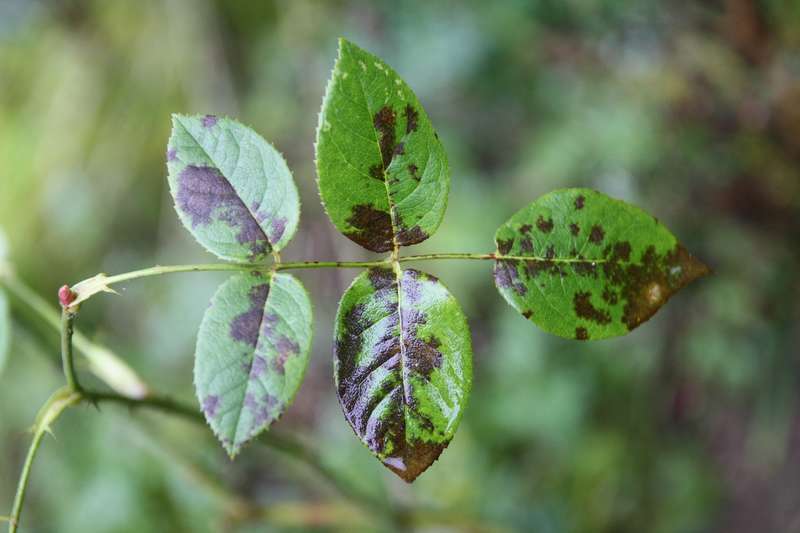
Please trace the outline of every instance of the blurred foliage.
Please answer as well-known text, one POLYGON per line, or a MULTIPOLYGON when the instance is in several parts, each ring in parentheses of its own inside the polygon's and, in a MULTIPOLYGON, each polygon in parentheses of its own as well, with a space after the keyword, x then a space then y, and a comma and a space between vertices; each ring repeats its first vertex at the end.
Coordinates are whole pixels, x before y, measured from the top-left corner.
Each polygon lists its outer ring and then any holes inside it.
MULTIPOLYGON (((20 277, 54 302, 57 287, 103 271, 120 272, 149 265, 211 259, 180 227, 166 190, 164 155, 171 112, 229 114, 251 125, 284 153, 299 185, 304 209, 298 236, 284 254, 287 259, 358 259, 368 254, 336 233, 319 206, 312 160, 317 114, 340 34, 384 57, 413 87, 441 134, 453 171, 452 195, 441 230, 414 251, 490 251, 495 228, 521 206, 555 187, 588 186, 642 206, 661 220, 717 273, 677 295, 652 321, 625 338, 594 343, 564 341, 535 329, 503 302, 493 287, 488 263, 425 263, 459 298, 471 323, 476 357, 474 390, 463 425, 440 461, 408 487, 372 459, 344 422, 332 387, 331 331, 336 302, 355 271, 301 272, 317 306, 312 366, 293 406, 276 427, 302 435, 361 487, 399 502, 475 512, 484 523, 509 530, 603 532, 792 531, 800 524, 800 399, 798 395, 800 318, 800 3, 777 0, 648 1, 511 0, 503 2, 309 2, 1 0, 0 5, 0 225, 8 236, 11 258, 20 277)), ((262 503, 338 501, 340 497, 305 467, 251 446, 235 463, 228 462, 208 431, 158 415, 136 415, 111 407, 75 409, 60 419, 34 467, 23 531, 169 532, 232 530, 212 493, 193 481, 175 457, 198 463, 238 494, 262 503)), ((158 389, 193 402, 191 371, 194 339, 201 314, 222 274, 187 274, 131 284, 122 296, 101 296, 84 307, 78 325, 119 352, 158 389)), ((0 387, 0 502, 9 507, 36 409, 60 383, 55 335, 16 315, 12 347, 0 387)), ((268 524, 244 530, 280 530, 268 524)))

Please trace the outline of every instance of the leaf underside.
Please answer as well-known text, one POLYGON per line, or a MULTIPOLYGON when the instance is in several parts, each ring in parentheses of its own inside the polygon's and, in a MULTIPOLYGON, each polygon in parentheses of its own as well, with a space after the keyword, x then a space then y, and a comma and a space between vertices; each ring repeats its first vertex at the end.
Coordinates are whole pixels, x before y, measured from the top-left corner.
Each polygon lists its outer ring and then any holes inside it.
POLYGON ((364 272, 357 277, 342 297, 336 317, 334 358, 337 393, 347 421, 364 444, 390 469, 403 479, 411 482, 434 462, 453 437, 469 395, 472 377, 472 353, 470 335, 466 320, 456 300, 435 277, 412 269, 398 270, 375 268, 364 272))
POLYGON ((243 444, 265 429, 280 416, 292 401, 301 383, 307 366, 312 334, 312 312, 308 295, 299 281, 289 274, 244 273, 233 276, 219 288, 203 318, 198 336, 194 371, 196 392, 206 420, 231 456, 235 456, 243 444))
POLYGON ((267 257, 272 250, 278 251, 286 245, 295 232, 299 217, 299 197, 290 172, 282 156, 268 143, 250 128, 228 118, 218 118, 212 115, 196 116, 173 115, 173 128, 167 151, 170 190, 175 201, 175 207, 184 225, 203 246, 220 258, 243 262, 257 262, 267 257))
POLYGON ((608 338, 626 334, 648 319, 677 291, 692 281, 709 273, 708 267, 691 255, 662 224, 641 209, 591 190, 578 188, 558 190, 543 196, 518 212, 496 231, 497 258, 494 270, 495 285, 508 303, 544 330, 563 337, 583 340, 608 338))
POLYGON ((438 227, 445 212, 449 187, 449 168, 445 152, 425 111, 408 85, 381 59, 345 40, 341 40, 338 57, 324 98, 317 132, 316 155, 320 195, 332 222, 347 237, 371 251, 382 252, 421 242, 429 237, 438 227))

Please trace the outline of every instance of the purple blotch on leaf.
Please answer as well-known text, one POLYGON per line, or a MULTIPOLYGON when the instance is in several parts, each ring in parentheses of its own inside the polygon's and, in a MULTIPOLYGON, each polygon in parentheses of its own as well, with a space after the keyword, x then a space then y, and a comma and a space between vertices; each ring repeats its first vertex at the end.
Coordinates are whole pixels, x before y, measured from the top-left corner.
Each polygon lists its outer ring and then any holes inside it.
POLYGON ((180 173, 176 198, 178 208, 190 218, 192 228, 210 224, 215 210, 220 209, 218 218, 232 227, 238 227, 237 241, 241 244, 249 245, 253 257, 269 252, 269 242, 265 233, 229 182, 215 167, 189 165, 180 173))
POLYGON ((208 395, 204 400, 202 405, 202 409, 208 420, 215 417, 219 406, 220 400, 217 395, 208 395))
POLYGON ((233 339, 247 344, 254 348, 256 347, 259 336, 259 330, 264 312, 264 308, 269 292, 269 284, 260 284, 251 288, 249 297, 251 304, 247 311, 236 316, 231 323, 230 328, 230 334, 233 339))
POLYGON ((167 152, 167 160, 170 161, 174 161, 177 157, 177 153, 176 149, 172 148, 169 148, 167 152))
POLYGON ((214 115, 205 115, 202 120, 202 123, 203 127, 209 128, 217 124, 218 118, 214 115))

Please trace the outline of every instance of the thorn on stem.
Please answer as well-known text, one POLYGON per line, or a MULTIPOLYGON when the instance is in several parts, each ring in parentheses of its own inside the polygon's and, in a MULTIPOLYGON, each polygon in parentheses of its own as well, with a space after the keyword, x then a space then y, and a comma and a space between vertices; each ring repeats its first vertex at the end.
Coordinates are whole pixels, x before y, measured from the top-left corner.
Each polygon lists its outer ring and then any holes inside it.
POLYGON ((63 308, 68 308, 72 302, 74 302, 77 297, 77 293, 71 290, 68 285, 63 285, 58 291, 58 298, 60 303, 63 308))

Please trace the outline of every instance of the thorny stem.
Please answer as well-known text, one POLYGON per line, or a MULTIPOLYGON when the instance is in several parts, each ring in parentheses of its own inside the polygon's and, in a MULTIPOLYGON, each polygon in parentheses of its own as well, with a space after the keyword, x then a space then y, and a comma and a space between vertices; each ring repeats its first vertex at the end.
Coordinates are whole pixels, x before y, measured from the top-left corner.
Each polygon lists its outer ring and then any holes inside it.
POLYGON ((62 311, 61 328, 61 342, 62 364, 64 374, 69 390, 80 393, 82 389, 77 377, 74 362, 72 337, 74 330, 74 323, 75 313, 65 309, 62 311))

